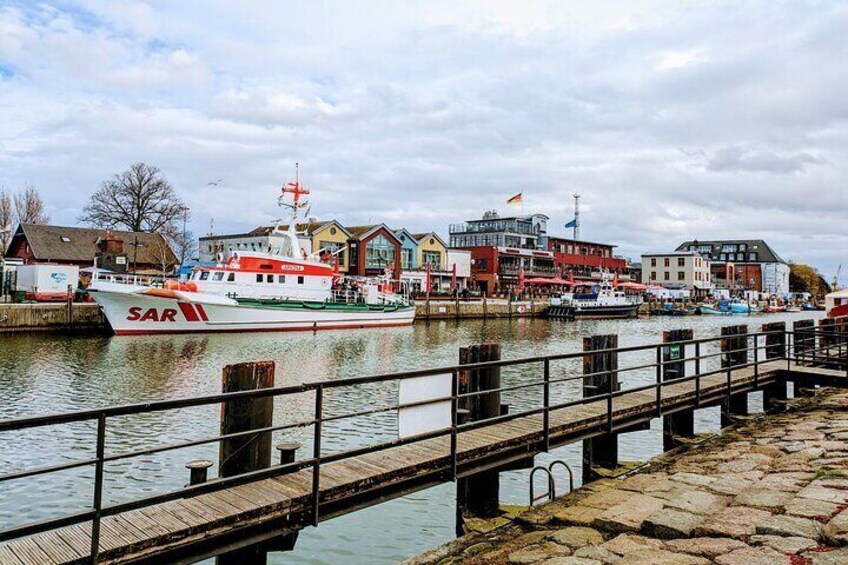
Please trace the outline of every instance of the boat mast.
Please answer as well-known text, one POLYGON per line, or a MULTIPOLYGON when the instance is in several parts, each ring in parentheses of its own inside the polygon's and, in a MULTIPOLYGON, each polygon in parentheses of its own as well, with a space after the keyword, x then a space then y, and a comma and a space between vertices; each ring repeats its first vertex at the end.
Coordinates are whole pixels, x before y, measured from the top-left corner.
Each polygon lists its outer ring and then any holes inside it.
POLYGON ((580 227, 579 204, 579 200, 580 196, 577 192, 574 195, 574 217, 573 238, 576 242, 580 240, 580 227))

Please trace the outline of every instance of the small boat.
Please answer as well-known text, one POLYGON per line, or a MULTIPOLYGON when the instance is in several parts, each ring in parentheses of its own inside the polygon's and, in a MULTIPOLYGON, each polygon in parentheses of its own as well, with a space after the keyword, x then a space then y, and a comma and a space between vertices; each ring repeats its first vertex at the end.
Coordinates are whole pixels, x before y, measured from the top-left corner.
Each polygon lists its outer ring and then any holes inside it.
POLYGON ((730 315, 733 313, 728 310, 723 310, 719 308, 713 307, 707 305, 703 305, 698 308, 701 315, 730 315))
POLYGON ((848 289, 833 291, 825 296, 825 306, 827 318, 844 319, 848 319, 848 289))
POLYGON ((616 281, 611 281, 609 273, 604 271, 600 283, 593 285, 585 293, 568 292, 552 296, 547 313, 548 317, 569 318, 621 318, 636 317, 641 302, 640 298, 628 297, 625 292, 616 290, 616 281))
POLYGON ((796 305, 790 305, 785 308, 785 312, 789 312, 793 313, 802 312, 803 310, 804 309, 800 306, 796 305))

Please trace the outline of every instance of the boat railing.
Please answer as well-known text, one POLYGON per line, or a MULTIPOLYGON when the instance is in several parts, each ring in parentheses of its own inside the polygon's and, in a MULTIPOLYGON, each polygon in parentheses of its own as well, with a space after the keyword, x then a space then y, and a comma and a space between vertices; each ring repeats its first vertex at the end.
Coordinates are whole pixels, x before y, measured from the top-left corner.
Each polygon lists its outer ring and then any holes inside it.
POLYGON ((96 281, 131 285, 148 286, 162 288, 165 286, 166 277, 155 275, 142 275, 130 273, 119 274, 113 273, 97 273, 93 278, 93 282, 96 281))

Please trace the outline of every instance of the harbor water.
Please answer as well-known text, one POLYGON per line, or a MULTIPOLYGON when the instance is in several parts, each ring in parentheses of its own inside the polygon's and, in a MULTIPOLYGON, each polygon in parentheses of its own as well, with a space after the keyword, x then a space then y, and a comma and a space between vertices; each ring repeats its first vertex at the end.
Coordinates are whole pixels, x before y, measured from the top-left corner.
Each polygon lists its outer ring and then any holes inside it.
MULTIPOLYGON (((550 321, 543 319, 508 319, 428 322, 408 328, 309 333, 102 337, 43 335, 7 335, 0 337, 0 420, 116 405, 219 393, 222 369, 226 364, 262 360, 275 360, 277 386, 456 364, 460 347, 483 342, 501 342, 504 359, 581 351, 583 336, 618 333, 620 347, 658 342, 665 329, 692 328, 696 338, 717 337, 721 326, 746 323, 753 332, 764 322, 817 318, 821 312, 749 316, 658 317, 627 320, 550 321)), ((293 552, 270 554, 269 563, 394 563, 454 538, 455 484, 446 484, 304 529, 293 552)), ((92 497, 92 468, 80 468, 33 478, 0 483, 0 529, 85 510, 92 497)), ((106 455, 217 435, 218 406, 211 406, 109 419, 106 455)), ((179 488, 189 480, 185 462, 203 457, 217 462, 218 445, 212 444, 115 462, 105 467, 106 503, 114 503, 179 488)), ((25 468, 89 458, 94 455, 94 424, 84 423, 0 434, 0 475, 25 468)), ((328 453, 376 443, 397 437, 396 415, 389 413, 339 421, 325 427, 323 438, 328 453)), ((356 388, 332 389, 325 398, 327 414, 342 414, 397 402, 397 383, 383 383, 356 388)), ((656 420, 651 430, 623 435, 620 441, 620 459, 643 461, 662 452, 661 423, 656 420)), ((313 404, 309 395, 275 398, 275 425, 311 418, 313 404)), ((501 503, 528 504, 528 470, 501 474, 501 503)), ((540 405, 541 388, 506 392, 503 399, 513 412, 540 405)), ((541 365, 505 368, 501 377, 504 386, 541 378, 541 365)), ((537 464, 562 459, 580 471, 580 445, 574 444, 536 457, 537 464)), ((719 410, 712 408, 696 412, 696 431, 715 431, 719 428, 719 410)), ((580 397, 579 380, 553 386, 553 403, 580 397)), ((552 363, 552 378, 580 374, 580 360, 552 363)), ((292 440, 311 445, 311 431, 309 427, 275 434, 274 441, 292 440)), ((653 380, 652 370, 621 374, 623 389, 653 380)), ((640 365, 638 355, 619 360, 620 367, 640 365)), ((751 395, 751 410, 761 409, 758 395, 751 395)), ((650 363, 654 355, 648 350, 640 361, 650 363)), ((299 455, 309 457, 308 446, 299 455)))

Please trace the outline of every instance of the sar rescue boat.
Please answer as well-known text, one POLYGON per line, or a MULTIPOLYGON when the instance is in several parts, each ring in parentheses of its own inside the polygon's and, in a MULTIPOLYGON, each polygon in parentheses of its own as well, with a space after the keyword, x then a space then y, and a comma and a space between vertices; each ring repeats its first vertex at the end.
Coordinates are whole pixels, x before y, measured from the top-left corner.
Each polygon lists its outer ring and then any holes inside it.
POLYGON ((114 332, 120 335, 170 333, 322 330, 352 328, 405 326, 414 323, 415 305, 389 276, 370 280, 345 278, 338 274, 336 256, 323 249, 311 254, 301 249, 295 227, 300 210, 306 205, 299 197, 310 193, 297 180, 283 186, 279 204, 291 209, 291 220, 284 232, 275 227, 275 233, 283 243, 277 248, 262 252, 233 252, 226 258, 219 256, 215 267, 196 268, 187 281, 166 280, 161 287, 118 282, 96 277, 88 291, 102 309, 114 332), (288 194, 294 195, 294 203, 285 203, 288 194))

